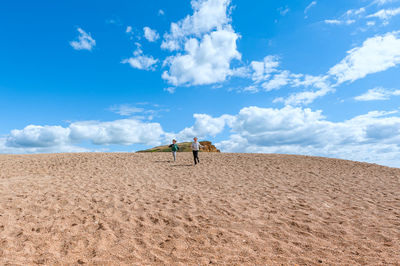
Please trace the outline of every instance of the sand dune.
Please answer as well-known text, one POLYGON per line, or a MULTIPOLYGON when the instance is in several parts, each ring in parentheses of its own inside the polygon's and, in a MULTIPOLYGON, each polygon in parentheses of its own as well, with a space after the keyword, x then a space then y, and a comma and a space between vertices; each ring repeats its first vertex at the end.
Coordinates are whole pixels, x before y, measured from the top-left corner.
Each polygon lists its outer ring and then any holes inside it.
POLYGON ((200 154, 201 164, 193 167, 190 153, 179 153, 177 163, 170 162, 171 155, 167 153, 129 154, 91 154, 14 155, 0 155, 0 264, 91 264, 135 265, 152 264, 218 264, 241 265, 245 264, 354 265, 400 265, 400 169, 347 161, 314 157, 279 155, 235 154, 200 154))

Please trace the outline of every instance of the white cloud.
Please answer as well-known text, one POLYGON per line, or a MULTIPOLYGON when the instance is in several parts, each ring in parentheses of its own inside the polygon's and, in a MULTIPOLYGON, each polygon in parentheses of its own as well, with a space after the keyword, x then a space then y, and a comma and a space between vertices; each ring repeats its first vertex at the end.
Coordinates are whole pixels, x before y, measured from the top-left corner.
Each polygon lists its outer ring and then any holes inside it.
POLYGON ((143 29, 145 38, 150 42, 154 42, 160 38, 160 37, 156 30, 154 30, 148 27, 144 27, 143 29))
POLYGON ((165 12, 161 9, 159 9, 158 14, 159 15, 161 16, 165 14, 165 12))
POLYGON ((296 79, 292 81, 292 87, 312 87, 316 89, 312 90, 293 93, 286 98, 281 97, 277 98, 273 101, 274 103, 278 102, 282 102, 286 105, 295 105, 293 106, 302 105, 306 105, 312 103, 316 99, 324 96, 329 93, 336 91, 330 84, 328 80, 329 76, 318 76, 306 75, 300 77, 303 79, 296 79))
POLYGON ((223 30, 214 31, 209 34, 204 35, 200 42, 195 38, 188 39, 185 45, 185 54, 181 55, 181 54, 167 58, 164 63, 169 66, 169 70, 163 73, 162 78, 175 86, 184 85, 202 85, 226 81, 224 80, 233 73, 230 67, 231 60, 241 58, 241 54, 237 51, 236 42, 238 35, 231 30, 227 29, 223 30))
POLYGON ((308 143, 316 141, 313 136, 307 136, 306 132, 312 127, 317 127, 317 121, 323 118, 320 111, 316 112, 313 112, 309 109, 295 108, 288 106, 281 109, 277 109, 253 107, 242 108, 231 124, 232 131, 238 133, 252 143, 256 144, 269 145, 298 142, 304 142, 306 138, 308 143), (299 134, 299 130, 303 132, 303 134, 299 134))
POLYGON ((152 56, 138 55, 140 56, 133 57, 126 59, 123 60, 122 63, 127 63, 131 65, 131 67, 136 68, 142 70, 153 70, 152 66, 158 62, 158 60, 153 58, 152 56))
POLYGON ((244 108, 236 115, 231 118, 229 124, 233 134, 228 139, 217 144, 218 148, 226 152, 250 152, 302 154, 323 156, 379 163, 400 166, 400 148, 398 144, 400 140, 400 117, 393 115, 397 112, 371 112, 343 122, 330 122, 323 116, 321 111, 313 111, 309 109, 296 108, 288 106, 281 109, 250 107, 244 108))
POLYGON ((322 76, 317 76, 298 74, 294 74, 287 70, 283 70, 277 69, 280 63, 277 56, 266 56, 263 62, 257 61, 252 61, 250 64, 250 68, 252 72, 251 77, 254 83, 251 85, 246 87, 241 91, 255 93, 262 91, 268 91, 277 90, 285 86, 295 87, 293 88, 302 87, 312 87, 315 89, 313 90, 304 91, 291 94, 287 98, 283 97, 276 98, 273 102, 275 103, 282 102, 286 105, 299 105, 304 104, 304 105, 312 103, 315 99, 335 91, 330 84, 328 75, 322 76), (260 88, 259 83, 264 80, 260 88))
POLYGON ((282 102, 286 105, 291 105, 295 106, 300 105, 306 105, 311 103, 316 99, 320 97, 322 97, 331 92, 335 92, 333 91, 335 90, 329 87, 325 87, 314 91, 306 91, 295 93, 288 96, 290 97, 285 98, 281 97, 274 99, 273 103, 282 102))
POLYGON ((346 12, 345 15, 350 16, 355 15, 359 15, 365 13, 366 10, 365 7, 361 7, 363 8, 355 9, 351 9, 346 12))
POLYGON ((176 39, 170 38, 166 38, 162 41, 161 48, 166 50, 173 51, 181 49, 181 46, 178 40, 176 39))
POLYGON ((10 134, 6 140, 6 145, 10 147, 46 147, 57 146, 62 145, 68 142, 68 137, 71 131, 67 128, 64 128, 60 126, 42 126, 30 125, 21 130, 12 130, 10 134))
POLYGON ((144 108, 140 108, 126 104, 121 104, 123 105, 119 105, 110 107, 110 111, 114 112, 122 116, 129 116, 133 114, 140 113, 144 112, 145 110, 144 108))
MULTIPOLYGON (((71 123, 68 127, 56 126, 46 126, 30 125, 21 130, 12 130, 8 136, 0 138, 0 153, 27 153, 50 152, 81 152, 90 150, 76 146, 83 142, 91 142, 92 144, 101 146, 108 145, 128 145, 139 144, 151 146, 159 145, 164 141, 169 141, 170 137, 175 137, 181 141, 190 140, 195 136, 202 138, 216 135, 222 132, 226 124, 230 122, 231 116, 225 115, 215 118, 205 114, 194 114, 195 122, 193 126, 184 129, 176 134, 164 132, 160 124, 156 123, 144 122, 134 118, 117 120, 105 122, 97 121, 82 121, 71 123)), ((139 113, 148 113, 152 111, 126 105, 122 105, 113 109, 122 115, 127 115, 139 113)))
MULTIPOLYGON (((317 5, 317 1, 312 1, 306 8, 305 7, 304 14, 307 14, 310 9, 314 6, 317 5)), ((307 16, 306 17, 307 19, 307 16)))
POLYGON ((202 138, 208 137, 210 136, 214 137, 222 132, 227 124, 228 124, 232 121, 233 117, 229 115, 223 115, 219 117, 214 118, 206 114, 194 114, 195 122, 193 126, 185 128, 176 134, 172 133, 166 134, 166 139, 176 138, 179 141, 189 141, 195 137, 202 138))
POLYGON ((278 10, 281 16, 285 16, 290 10, 288 6, 284 6, 286 7, 282 7, 278 8, 278 10))
MULTIPOLYGON (((339 17, 334 19, 328 19, 324 21, 326 24, 337 25, 350 25, 355 23, 360 20, 365 19, 369 19, 378 18, 384 21, 383 24, 386 25, 388 24, 388 20, 393 17, 400 14, 400 8, 390 8, 386 9, 376 10, 376 5, 380 6, 387 3, 396 2, 399 0, 377 0, 366 6, 358 9, 351 9, 347 11, 339 17), (367 15, 366 12, 370 13, 372 10, 373 8, 375 13, 367 15)), ((370 26, 374 25, 370 20, 366 25, 370 26)), ((364 28, 360 30, 365 30, 364 28)))
MULTIPOLYGON (((248 66, 243 66, 239 67, 231 69, 230 74, 232 76, 244 78, 249 78, 251 75, 251 71, 248 66)), ((215 85, 218 86, 222 86, 220 83, 219 85, 215 85)))
POLYGON ((71 130, 70 135, 71 140, 76 141, 90 141, 94 144, 99 145, 107 145, 111 144, 126 145, 138 144, 155 145, 159 145, 161 141, 161 137, 164 133, 160 124, 156 123, 149 123, 143 122, 133 119, 123 119, 109 122, 89 121, 77 122, 70 124, 69 129, 71 130))
POLYGON ((175 93, 176 87, 166 87, 168 88, 164 88, 164 91, 166 91, 171 94, 175 93))
POLYGON ((264 108, 252 106, 241 109, 235 116, 226 114, 216 117, 205 114, 194 114, 194 125, 186 128, 175 134, 164 132, 160 124, 144 122, 134 119, 125 119, 106 122, 92 121, 84 121, 72 123, 67 127, 55 126, 37 126, 31 125, 21 130, 12 130, 8 136, 0 138, 0 153, 9 153, 88 151, 76 145, 82 142, 90 142, 96 145, 126 145, 139 144, 155 146, 174 138, 183 141, 189 140, 196 136, 201 138, 212 137, 222 133, 226 129, 230 129, 230 137, 216 144, 223 152, 245 152, 286 153, 325 156, 378 163, 395 166, 400 166, 400 118, 397 111, 375 111, 341 122, 331 122, 319 111, 288 106, 280 109, 264 108))
POLYGON ((194 12, 191 16, 187 16, 183 19, 175 23, 171 23, 170 32, 165 34, 161 47, 172 51, 180 48, 185 37, 193 35, 200 38, 202 35, 211 31, 221 29, 223 26, 228 24, 230 20, 227 14, 227 9, 230 3, 230 0, 192 0, 191 3, 194 12))
POLYGON ((289 84, 290 78, 290 72, 285 70, 285 71, 280 72, 280 73, 273 76, 274 77, 261 85, 266 91, 276 90, 288 84, 289 84))
POLYGON ((149 145, 159 145, 164 137, 164 131, 159 123, 155 123, 143 122, 136 119, 123 119, 108 122, 90 121, 84 121, 71 123, 68 127, 30 125, 21 130, 12 130, 9 135, 0 139, 0 153, 24 153, 47 152, 70 152, 89 151, 83 147, 75 146, 84 141, 89 141, 96 145, 107 145, 111 144, 124 145, 140 144, 149 145))
POLYGON ((380 6, 380 5, 384 5, 389 3, 398 2, 398 0, 376 0, 372 3, 375 4, 376 4, 380 6))
POLYGON ((279 61, 277 56, 272 56, 270 55, 265 57, 263 61, 252 61, 250 65, 253 72, 252 77, 253 81, 258 82, 269 78, 271 73, 276 72, 279 65, 279 61))
POLYGON ((389 100, 391 96, 400 96, 400 90, 390 90, 379 87, 372 89, 369 90, 365 93, 361 95, 355 97, 354 99, 358 101, 365 101, 384 100, 389 100))
POLYGON ((126 33, 132 33, 133 30, 131 26, 127 26, 126 31, 126 33))
POLYGON ((78 37, 78 41, 71 41, 70 44, 75 50, 87 50, 91 51, 94 46, 96 45, 96 41, 91 37, 90 32, 89 34, 84 31, 83 29, 79 28, 78 27, 78 32, 80 33, 78 37))
POLYGON ((239 37, 230 24, 229 9, 230 0, 193 0, 191 3, 193 10, 193 14, 187 16, 183 19, 175 23, 171 23, 170 32, 165 34, 161 46, 164 49, 178 52, 174 55, 170 56, 165 60, 163 66, 170 68, 162 73, 162 78, 170 84, 177 86, 203 85, 224 82, 229 76, 244 76, 248 72, 243 68, 231 69, 231 61, 235 59, 240 60, 242 55, 237 51, 236 41, 239 37))
POLYGON ((395 8, 397 9, 384 9, 380 10, 377 12, 373 14, 367 16, 367 18, 371 18, 375 17, 384 20, 388 20, 394 16, 399 15, 400 13, 400 8, 395 8))
MULTIPOLYGON (((275 98, 274 103, 282 102, 286 105, 304 105, 312 103, 316 99, 326 95, 335 91, 335 87, 347 81, 353 82, 370 74, 383 71, 400 64, 400 32, 391 32, 381 36, 376 36, 365 40, 362 46, 353 49, 347 52, 348 54, 341 62, 331 68, 326 75, 316 76, 298 74, 294 74, 287 70, 278 70, 279 62, 277 57, 271 56, 265 57, 264 62, 254 61, 250 63, 251 77, 254 83, 241 90, 253 93, 261 91, 258 84, 262 81, 261 87, 266 91, 276 90, 285 86, 296 87, 313 87, 313 89, 294 93, 286 97, 275 98)), ((360 96, 356 99, 362 99, 367 96, 360 96)))
POLYGON ((341 20, 333 19, 331 20, 327 20, 323 21, 327 24, 342 25, 349 25, 355 23, 355 20, 350 19, 346 20, 341 20))
POLYGON ((13 154, 46 153, 51 153, 72 152, 87 152, 91 151, 91 150, 81 147, 67 144, 69 145, 62 144, 54 146, 37 147, 21 146, 16 147, 7 145, 7 138, 1 138, 0 136, 0 153, 5 154, 13 154))
POLYGON ((255 93, 259 92, 259 90, 258 86, 251 85, 246 87, 242 90, 245 92, 255 93))
POLYGON ((122 116, 130 116, 131 119, 140 120, 152 120, 156 117, 159 116, 160 113, 165 112, 169 112, 169 109, 166 109, 160 108, 160 106, 156 104, 151 105, 147 103, 137 103, 134 105, 129 104, 125 104, 115 105, 110 107, 109 110, 122 116), (142 107, 137 107, 137 106, 141 106, 142 107))
POLYGON ((366 8, 364 7, 357 9, 352 9, 348 10, 343 14, 339 17, 334 19, 327 19, 323 21, 327 24, 336 25, 351 25, 358 21, 358 20, 363 18, 365 16, 364 13, 366 12, 366 8))
MULTIPOLYGON (((292 87, 307 87, 311 86, 316 89, 291 94, 288 98, 280 97, 275 99, 274 102, 282 102, 287 105, 292 105, 309 104, 319 97, 325 96, 327 94, 335 91, 334 87, 339 85, 344 82, 348 81, 352 82, 358 79, 363 78, 369 74, 382 71, 400 64, 400 45, 399 32, 392 32, 382 36, 376 36, 368 39, 363 43, 361 47, 357 47, 349 51, 347 56, 338 64, 332 67, 325 76, 295 75, 287 71, 283 71, 279 73, 262 85, 267 91, 275 89, 288 85, 292 87), (330 85, 332 79, 335 79, 336 84, 330 85)), ((369 99, 365 97, 372 97, 372 92, 376 96, 379 92, 373 91, 367 95, 359 96, 357 100, 369 99)), ((256 79, 260 79, 261 67, 253 68, 256 79)))
POLYGON ((400 63, 400 45, 399 32, 392 32, 385 35, 372 37, 366 40, 361 47, 357 47, 349 51, 347 56, 338 64, 331 68, 328 73, 337 79, 338 84, 348 81, 352 82, 358 79, 363 78, 369 74, 380 72, 395 66, 400 63))
POLYGON ((127 59, 122 60, 121 63, 125 64, 128 63, 131 67, 136 68, 142 70, 154 70, 154 66, 158 61, 158 59, 155 59, 151 56, 144 55, 142 50, 141 49, 139 44, 138 46, 134 53, 133 54, 134 56, 127 59))

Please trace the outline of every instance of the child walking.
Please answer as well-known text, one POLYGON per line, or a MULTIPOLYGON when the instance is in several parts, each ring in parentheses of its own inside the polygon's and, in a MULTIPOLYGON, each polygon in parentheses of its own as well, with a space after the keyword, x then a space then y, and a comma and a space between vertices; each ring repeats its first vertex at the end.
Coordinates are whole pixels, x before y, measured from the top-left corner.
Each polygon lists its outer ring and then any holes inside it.
POLYGON ((172 144, 168 146, 171 148, 171 149, 173 156, 174 161, 176 161, 176 153, 179 149, 179 146, 175 143, 177 142, 174 138, 172 141, 172 144))
POLYGON ((194 137, 194 143, 193 141, 191 147, 193 152, 194 162, 195 165, 200 162, 199 160, 198 153, 200 149, 200 148, 204 147, 196 140, 198 140, 197 137, 194 137))

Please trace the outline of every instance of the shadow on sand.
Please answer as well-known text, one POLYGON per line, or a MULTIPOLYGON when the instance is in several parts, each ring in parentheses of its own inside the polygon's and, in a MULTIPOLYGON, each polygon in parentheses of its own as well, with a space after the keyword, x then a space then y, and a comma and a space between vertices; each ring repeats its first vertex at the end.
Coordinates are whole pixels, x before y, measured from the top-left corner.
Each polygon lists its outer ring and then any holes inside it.
POLYGON ((194 165, 192 164, 182 164, 178 165, 171 165, 171 167, 189 167, 194 165))

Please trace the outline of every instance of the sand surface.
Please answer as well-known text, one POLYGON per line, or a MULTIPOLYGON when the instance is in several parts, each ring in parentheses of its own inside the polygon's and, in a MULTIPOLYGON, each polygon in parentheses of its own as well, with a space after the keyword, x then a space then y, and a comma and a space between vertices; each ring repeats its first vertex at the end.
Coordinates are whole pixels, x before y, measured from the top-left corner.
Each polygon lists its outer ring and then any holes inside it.
POLYGON ((400 169, 333 159, 282 155, 230 154, 200 153, 201 164, 193 167, 190 153, 178 153, 178 163, 171 162, 171 153, 135 154, 119 154, 90 153, 83 154, 21 155, 0 155, 0 264, 25 265, 37 264, 142 265, 154 264, 193 265, 217 264, 240 265, 400 265, 400 169))

